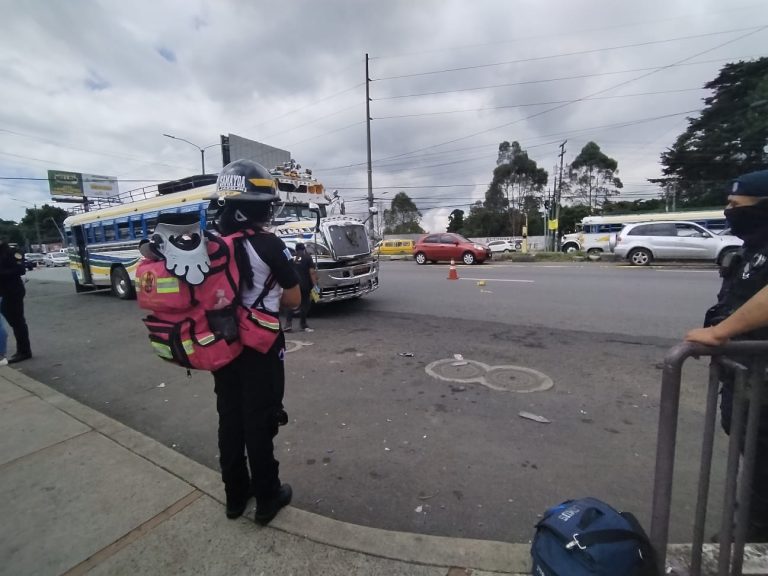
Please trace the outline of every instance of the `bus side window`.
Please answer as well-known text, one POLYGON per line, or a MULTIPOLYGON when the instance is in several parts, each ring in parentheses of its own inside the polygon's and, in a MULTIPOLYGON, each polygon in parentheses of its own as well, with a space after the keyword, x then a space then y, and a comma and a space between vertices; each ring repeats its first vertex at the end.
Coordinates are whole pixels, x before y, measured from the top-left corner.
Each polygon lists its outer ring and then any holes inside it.
POLYGON ((101 223, 92 225, 93 239, 93 243, 98 243, 103 241, 103 232, 101 223))
POLYGON ((117 224, 117 239, 122 240, 126 240, 131 238, 131 232, 128 221, 117 224))
POLYGON ((142 223, 144 230, 144 238, 147 238, 153 233, 157 223, 157 216, 152 218, 143 218, 142 223))
POLYGON ((114 223, 110 223, 108 224, 104 224, 103 227, 104 237, 104 241, 107 242, 114 241, 116 237, 116 227, 114 223))

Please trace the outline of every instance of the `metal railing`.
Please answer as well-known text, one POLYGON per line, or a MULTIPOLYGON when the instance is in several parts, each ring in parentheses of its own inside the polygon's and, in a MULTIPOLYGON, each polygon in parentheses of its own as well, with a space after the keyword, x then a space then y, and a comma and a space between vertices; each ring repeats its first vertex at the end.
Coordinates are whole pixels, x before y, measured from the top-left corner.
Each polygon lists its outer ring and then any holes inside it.
POLYGON ((693 531, 690 576, 701 576, 705 523, 709 492, 714 439, 716 429, 718 395, 723 368, 734 373, 734 389, 722 514, 719 541, 718 576, 741 576, 749 511, 760 415, 768 355, 768 341, 746 342, 733 342, 717 348, 688 343, 679 344, 670 350, 665 359, 662 380, 650 538, 655 552, 660 574, 665 574, 682 370, 685 360, 690 357, 711 356, 697 501, 693 531), (745 402, 749 402, 749 410, 745 411, 745 402))

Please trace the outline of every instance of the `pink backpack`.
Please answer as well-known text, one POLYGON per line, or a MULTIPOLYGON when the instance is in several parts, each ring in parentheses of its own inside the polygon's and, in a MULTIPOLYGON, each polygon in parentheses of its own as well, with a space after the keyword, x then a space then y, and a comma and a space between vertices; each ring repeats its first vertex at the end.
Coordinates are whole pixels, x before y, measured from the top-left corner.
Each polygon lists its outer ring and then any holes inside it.
POLYGON ((280 331, 279 319, 256 308, 274 285, 274 280, 268 280, 264 291, 252 309, 242 305, 239 296, 239 273, 234 256, 234 242, 253 234, 242 232, 222 237, 201 231, 177 233, 173 225, 168 232, 159 223, 151 242, 142 244, 142 252, 145 256, 139 264, 136 273, 136 289, 139 307, 152 312, 143 321, 149 331, 149 340, 156 354, 162 358, 186 368, 214 371, 230 364, 242 351, 244 345, 265 353, 272 347, 280 331))

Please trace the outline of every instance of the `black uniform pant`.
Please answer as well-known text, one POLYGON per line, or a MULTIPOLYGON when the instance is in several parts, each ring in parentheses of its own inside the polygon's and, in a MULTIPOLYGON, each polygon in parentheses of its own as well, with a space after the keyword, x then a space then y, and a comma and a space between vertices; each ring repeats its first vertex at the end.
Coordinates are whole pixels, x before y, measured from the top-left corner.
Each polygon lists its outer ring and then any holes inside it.
POLYGON ((0 311, 10 326, 14 334, 18 354, 31 354, 31 348, 29 338, 29 333, 24 314, 24 301, 25 291, 22 286, 21 290, 15 290, 2 296, 2 302, 0 305, 0 311))
POLYGON ((287 420, 282 403, 284 392, 284 338, 281 333, 270 353, 263 354, 246 347, 242 354, 230 364, 213 373, 219 418, 218 434, 221 470, 227 498, 239 500, 251 493, 259 500, 268 500, 276 496, 280 488, 279 473, 279 463, 274 457, 273 439, 278 434, 278 426, 287 420))
MULTIPOLYGON (((749 532, 755 536, 760 536, 760 541, 768 541, 768 396, 768 380, 764 384, 763 399, 758 428, 757 446, 752 483, 752 490, 750 510, 750 523, 749 532)), ((721 424, 726 433, 730 434, 732 410, 734 398, 734 383, 733 378, 726 378, 722 384, 721 395, 721 424)), ((746 411, 745 413, 744 425, 746 428, 746 411)))
MULTIPOLYGON (((299 309, 300 321, 300 328, 307 328, 307 318, 308 312, 311 306, 311 298, 310 294, 312 287, 301 287, 301 304, 299 309)), ((287 324, 290 326, 296 313, 293 310, 289 310, 287 314, 287 324)))

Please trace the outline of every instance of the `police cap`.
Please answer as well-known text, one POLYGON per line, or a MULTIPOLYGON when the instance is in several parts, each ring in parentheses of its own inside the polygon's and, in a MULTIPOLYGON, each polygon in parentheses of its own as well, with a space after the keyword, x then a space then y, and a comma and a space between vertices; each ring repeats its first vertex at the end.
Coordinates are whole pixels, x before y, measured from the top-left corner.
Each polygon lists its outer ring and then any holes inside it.
POLYGON ((768 170, 761 170, 741 175, 732 182, 731 187, 728 191, 729 195, 748 196, 762 198, 768 198, 768 170))

